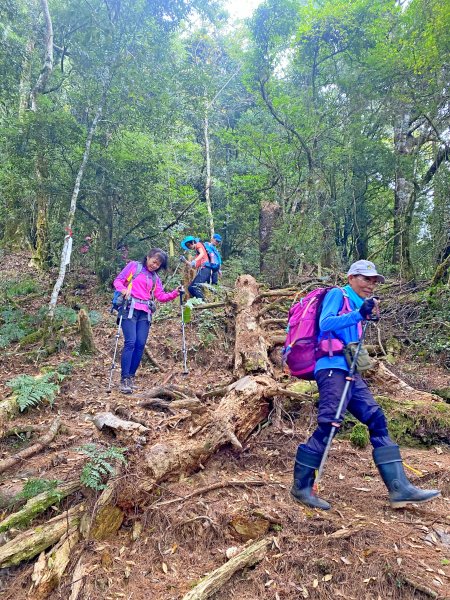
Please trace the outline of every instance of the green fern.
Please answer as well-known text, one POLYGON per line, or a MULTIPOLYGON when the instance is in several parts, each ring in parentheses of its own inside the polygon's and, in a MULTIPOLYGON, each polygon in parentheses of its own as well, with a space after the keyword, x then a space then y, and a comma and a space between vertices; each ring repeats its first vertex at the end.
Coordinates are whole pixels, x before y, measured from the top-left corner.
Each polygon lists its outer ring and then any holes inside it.
POLYGON ((110 461, 118 461, 126 465, 127 460, 123 454, 129 449, 113 446, 111 446, 106 449, 99 448, 96 444, 86 444, 76 449, 85 454, 90 459, 84 466, 81 473, 80 478, 81 483, 87 487, 99 491, 106 487, 105 480, 108 477, 115 474, 115 469, 110 461))
POLYGON ((43 401, 47 401, 52 407, 54 403, 55 397, 59 391, 59 387, 54 381, 56 372, 52 371, 51 372, 35 377, 28 375, 19 375, 5 384, 12 389, 17 398, 17 403, 21 412, 29 408, 34 407, 43 401))
POLYGON ((22 489, 17 495, 17 499, 22 499, 28 500, 43 492, 48 491, 54 490, 60 482, 58 480, 36 479, 28 479, 22 489))

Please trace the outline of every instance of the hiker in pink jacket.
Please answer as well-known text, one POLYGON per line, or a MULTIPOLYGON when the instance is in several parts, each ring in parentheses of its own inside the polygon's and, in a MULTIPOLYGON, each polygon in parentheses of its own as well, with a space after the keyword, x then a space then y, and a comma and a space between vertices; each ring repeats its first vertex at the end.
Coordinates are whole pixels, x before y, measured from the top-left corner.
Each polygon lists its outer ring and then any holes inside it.
POLYGON ((131 394, 135 386, 135 374, 141 361, 152 320, 152 315, 156 309, 155 299, 161 302, 168 302, 175 299, 183 288, 180 286, 171 292, 165 292, 161 281, 157 274, 161 269, 167 269, 168 255, 158 247, 149 251, 142 262, 134 261, 127 264, 114 281, 114 288, 124 296, 124 303, 121 308, 122 314, 122 328, 125 340, 121 358, 121 384, 120 389, 122 393, 131 394))

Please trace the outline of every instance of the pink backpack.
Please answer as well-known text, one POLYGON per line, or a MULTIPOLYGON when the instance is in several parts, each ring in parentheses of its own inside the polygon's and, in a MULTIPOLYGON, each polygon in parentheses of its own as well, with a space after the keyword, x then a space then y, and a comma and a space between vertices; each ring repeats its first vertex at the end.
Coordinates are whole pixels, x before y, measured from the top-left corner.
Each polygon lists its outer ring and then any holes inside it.
MULTIPOLYGON (((289 373, 295 377, 308 380, 314 379, 314 371, 317 359, 326 355, 333 356, 333 353, 342 351, 344 346, 343 342, 330 334, 329 337, 318 342, 320 310, 325 296, 333 287, 318 288, 310 292, 290 309, 288 317, 287 337, 282 352, 283 364, 289 373)), ((351 311, 348 298, 344 292, 344 305, 339 314, 343 314, 351 311)))

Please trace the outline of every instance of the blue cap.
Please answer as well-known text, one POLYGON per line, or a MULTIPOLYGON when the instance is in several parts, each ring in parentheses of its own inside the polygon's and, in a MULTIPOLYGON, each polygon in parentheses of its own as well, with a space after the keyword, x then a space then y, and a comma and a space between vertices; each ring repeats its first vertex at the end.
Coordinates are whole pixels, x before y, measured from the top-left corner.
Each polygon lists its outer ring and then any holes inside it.
POLYGON ((198 239, 192 236, 187 236, 182 240, 181 245, 180 243, 182 249, 187 250, 188 250, 187 246, 186 245, 187 243, 192 242, 196 243, 198 240, 198 239))
POLYGON ((221 242, 222 242, 222 236, 220 234, 216 233, 212 236, 216 241, 221 242))

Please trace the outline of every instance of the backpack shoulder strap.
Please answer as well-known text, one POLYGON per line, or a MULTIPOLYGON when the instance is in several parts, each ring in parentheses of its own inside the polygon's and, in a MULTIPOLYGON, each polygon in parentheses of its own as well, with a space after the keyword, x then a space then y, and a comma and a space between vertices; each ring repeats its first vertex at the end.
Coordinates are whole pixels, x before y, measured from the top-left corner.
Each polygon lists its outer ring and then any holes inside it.
POLYGON ((134 274, 132 279, 134 280, 141 272, 143 268, 143 263, 139 261, 136 261, 136 270, 134 274))

